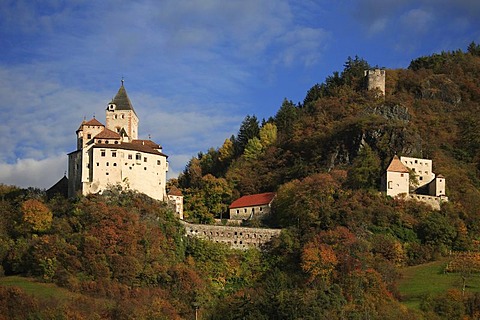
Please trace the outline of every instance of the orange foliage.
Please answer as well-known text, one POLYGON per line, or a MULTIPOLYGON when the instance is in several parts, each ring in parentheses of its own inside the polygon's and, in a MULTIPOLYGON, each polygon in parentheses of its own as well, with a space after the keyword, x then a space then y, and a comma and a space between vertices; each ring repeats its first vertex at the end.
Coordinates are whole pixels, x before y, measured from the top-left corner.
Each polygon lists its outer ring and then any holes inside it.
POLYGON ((308 243, 304 246, 302 253, 302 261, 301 266, 303 271, 309 275, 309 282, 311 282, 318 278, 320 278, 328 284, 336 265, 338 264, 338 260, 336 255, 332 248, 329 245, 321 243, 319 244, 315 240, 308 243))

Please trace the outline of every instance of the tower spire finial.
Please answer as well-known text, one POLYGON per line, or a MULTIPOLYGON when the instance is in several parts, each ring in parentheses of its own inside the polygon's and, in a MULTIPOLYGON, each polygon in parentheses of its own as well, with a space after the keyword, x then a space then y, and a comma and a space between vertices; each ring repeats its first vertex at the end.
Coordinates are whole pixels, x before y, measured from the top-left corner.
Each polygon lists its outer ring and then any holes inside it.
POLYGON ((124 77, 122 74, 121 84, 122 88, 124 85, 124 77))

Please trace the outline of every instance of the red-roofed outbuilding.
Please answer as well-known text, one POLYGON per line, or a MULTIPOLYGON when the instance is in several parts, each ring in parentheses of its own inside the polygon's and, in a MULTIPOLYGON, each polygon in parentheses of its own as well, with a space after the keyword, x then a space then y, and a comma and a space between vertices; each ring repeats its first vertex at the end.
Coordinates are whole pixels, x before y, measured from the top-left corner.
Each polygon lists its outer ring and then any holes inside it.
POLYGON ((251 219, 255 216, 262 216, 270 213, 271 209, 271 205, 277 193, 271 192, 264 193, 244 196, 236 200, 231 204, 229 208, 230 214, 230 219, 239 220, 247 220, 251 219))

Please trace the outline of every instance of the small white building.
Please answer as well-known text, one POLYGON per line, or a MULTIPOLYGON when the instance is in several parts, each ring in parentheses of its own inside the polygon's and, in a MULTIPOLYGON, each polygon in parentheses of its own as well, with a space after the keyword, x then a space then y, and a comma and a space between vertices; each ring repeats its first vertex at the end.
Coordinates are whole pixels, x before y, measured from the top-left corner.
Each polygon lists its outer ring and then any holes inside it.
POLYGON ((409 195, 409 171, 407 167, 401 162, 399 158, 395 155, 387 169, 386 172, 383 183, 383 190, 385 190, 388 196, 394 197, 402 194, 409 195))
POLYGON ((184 220, 183 207, 183 195, 181 191, 176 187, 172 186, 169 191, 167 195, 169 202, 173 207, 177 216, 180 220, 184 220))
POLYGON ((69 153, 68 180, 68 193, 70 197, 80 193, 84 195, 92 193, 100 193, 110 186, 117 185, 146 194, 154 199, 166 201, 166 174, 168 170, 167 156, 162 151, 162 147, 151 140, 138 140, 138 126, 139 120, 129 99, 122 80, 122 84, 116 95, 106 108, 106 126, 94 118, 88 121, 83 121, 77 131, 77 150, 69 153))
POLYGON ((250 220, 255 217, 265 216, 271 212, 271 205, 277 193, 271 192, 266 193, 258 194, 244 196, 232 202, 229 208, 230 218, 232 220, 250 220))

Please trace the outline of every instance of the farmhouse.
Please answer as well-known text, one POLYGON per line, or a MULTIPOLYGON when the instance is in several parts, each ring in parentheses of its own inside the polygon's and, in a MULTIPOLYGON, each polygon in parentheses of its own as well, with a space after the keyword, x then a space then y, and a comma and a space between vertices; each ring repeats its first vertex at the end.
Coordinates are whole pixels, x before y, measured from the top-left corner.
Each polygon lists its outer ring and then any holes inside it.
POLYGON ((270 213, 271 207, 272 202, 276 195, 274 192, 268 192, 266 193, 256 194, 244 196, 232 202, 229 208, 230 219, 235 220, 250 220, 255 217, 261 217, 270 213))

